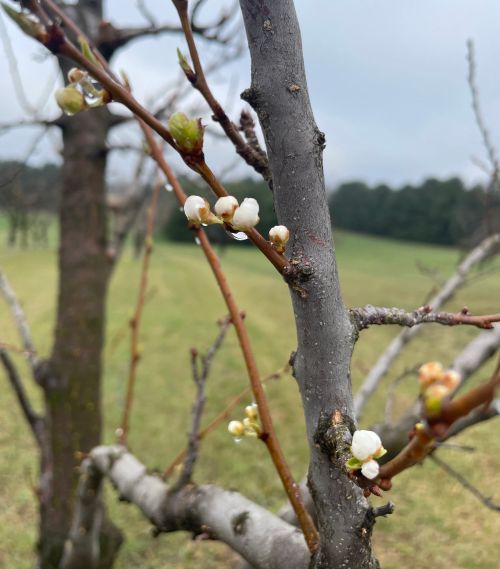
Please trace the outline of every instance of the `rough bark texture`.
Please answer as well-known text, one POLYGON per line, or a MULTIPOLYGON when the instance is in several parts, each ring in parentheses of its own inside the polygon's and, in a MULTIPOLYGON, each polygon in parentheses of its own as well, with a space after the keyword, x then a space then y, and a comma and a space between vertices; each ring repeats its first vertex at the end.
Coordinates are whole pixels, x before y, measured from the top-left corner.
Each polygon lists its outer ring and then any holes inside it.
POLYGON ((311 453, 309 485, 315 506, 322 545, 312 561, 312 567, 376 567, 377 563, 372 557, 369 531, 363 532, 369 506, 359 490, 347 477, 340 461, 335 460, 335 450, 324 445, 324 435, 335 419, 341 428, 354 429, 350 375, 350 362, 355 339, 354 330, 341 298, 323 177, 322 154, 325 140, 315 123, 308 96, 299 28, 292 0, 240 0, 252 59, 252 86, 241 95, 257 112, 263 131, 273 178, 275 205, 279 222, 289 228, 291 237, 287 252, 303 278, 290 284, 298 338, 298 348, 293 360, 294 373, 302 396, 311 453))
MULTIPOLYGON (((56 569, 59 565, 65 541, 70 528, 78 479, 78 454, 88 452, 100 442, 102 421, 100 402, 101 392, 101 353, 104 341, 105 306, 110 267, 106 254, 106 192, 105 179, 106 157, 106 139, 110 126, 109 113, 106 108, 65 118, 61 121, 64 145, 61 188, 60 213, 59 286, 54 343, 50 359, 38 366, 37 378, 44 391, 49 452, 42 465, 40 492, 40 513, 39 566, 43 569, 56 569)), ((91 37, 96 35, 102 15, 101 2, 87 0, 72 8, 73 16, 91 37)), ((110 524, 104 522, 101 533, 103 555, 100 567, 108 567, 120 542, 120 536, 110 524)), ((61 69, 65 77, 70 66, 68 62, 60 61, 61 69)), ((79 567, 93 568, 83 559, 79 567)))

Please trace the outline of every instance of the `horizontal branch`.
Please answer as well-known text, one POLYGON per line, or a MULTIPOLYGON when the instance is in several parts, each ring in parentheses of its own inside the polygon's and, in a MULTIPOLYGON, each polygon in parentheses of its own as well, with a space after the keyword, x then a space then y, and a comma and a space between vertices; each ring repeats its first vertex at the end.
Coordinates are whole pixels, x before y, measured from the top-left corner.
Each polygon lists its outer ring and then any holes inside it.
POLYGON ((442 312, 434 312, 430 306, 424 306, 419 308, 412 312, 408 312, 403 309, 397 308, 378 307, 371 305, 367 305, 364 307, 351 309, 350 313, 358 330, 362 330, 367 328, 372 325, 396 325, 410 327, 410 328, 424 323, 436 323, 448 326, 465 325, 469 325, 484 329, 492 329, 495 322, 500 322, 500 313, 474 316, 469 313, 467 307, 458 313, 442 312))
MULTIPOLYGON (((403 330, 395 337, 381 354, 363 381, 354 398, 354 406, 355 416, 359 419, 365 406, 394 361, 405 346, 417 336, 422 329, 421 325, 403 330)), ((435 311, 439 309, 454 296, 456 292, 463 284, 469 272, 485 259, 489 257, 500 243, 500 234, 496 234, 483 241, 468 254, 458 266, 456 270, 437 293, 426 303, 435 311)))
POLYGON ((214 485, 188 486, 173 494, 160 478, 147 474, 147 468, 121 446, 106 447, 102 446, 94 449, 83 463, 79 491, 79 503, 76 508, 70 536, 71 546, 67 546, 67 555, 81 550, 80 540, 88 540, 89 534, 95 533, 89 519, 99 524, 98 496, 103 477, 107 477, 116 489, 121 499, 133 503, 154 526, 157 533, 183 531, 224 542, 243 557, 256 569, 273 569, 284 567, 288 569, 307 569, 310 559, 309 552, 301 532, 278 517, 234 491, 227 491, 214 485), (91 493, 86 491, 85 485, 91 486, 91 493))

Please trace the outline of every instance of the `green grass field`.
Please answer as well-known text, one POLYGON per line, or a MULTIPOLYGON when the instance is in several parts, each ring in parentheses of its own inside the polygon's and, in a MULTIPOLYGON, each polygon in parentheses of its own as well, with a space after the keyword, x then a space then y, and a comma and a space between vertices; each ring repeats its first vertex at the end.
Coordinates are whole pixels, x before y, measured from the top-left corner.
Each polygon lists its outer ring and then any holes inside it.
MULTIPOLYGON (((226 313, 211 274, 197 246, 159 243, 155 249, 150 275, 150 299, 146 305, 142 327, 143 359, 140 363, 130 442, 132 450, 148 467, 162 469, 185 444, 194 389, 189 370, 189 350, 193 345, 204 351, 217 333, 215 321, 226 313)), ((499 556, 500 514, 487 509, 429 461, 399 476, 389 497, 397 504, 394 516, 378 521, 373 542, 384 569, 418 568, 496 569, 499 556)), ((418 271, 417 260, 439 270, 444 277, 451 273, 459 254, 450 249, 395 242, 340 232, 336 240, 344 299, 348 305, 375 304, 413 308, 420 305, 433 283, 418 271)), ((1 372, 0 416, 0 568, 25 569, 32 568, 37 519, 34 496, 37 474, 37 456, 29 433, 1 372)), ((295 345, 295 335, 287 288, 257 251, 236 245, 225 252, 222 261, 241 308, 247 312, 247 323, 262 375, 283 367, 295 345)), ((133 507, 118 502, 112 489, 108 489, 108 502, 112 517, 127 535, 117 568, 230 568, 233 557, 224 545, 191 541, 188 535, 165 535, 152 540, 149 525, 133 507)), ((237 489, 268 508, 279 509, 284 496, 261 443, 249 439, 236 446, 223 425, 204 442, 196 474, 197 481, 208 481, 237 489)), ((105 353, 104 403, 106 427, 103 442, 113 442, 122 407, 128 363, 128 322, 136 295, 139 265, 126 250, 111 283, 108 312, 108 341, 105 353)), ((6 250, 1 230, 0 267, 7 273, 25 308, 41 355, 50 354, 57 281, 55 251, 40 250, 6 250)), ((478 332, 473 329, 429 326, 400 358, 367 410, 364 427, 382 418, 387 384, 406 367, 425 360, 440 360, 446 363, 478 332)), ((499 503, 500 440, 493 422, 473 428, 458 441, 478 449, 473 453, 447 449, 439 453, 499 503)), ((293 378, 287 377, 268 385, 267 390, 282 444, 294 474, 300 479, 306 470, 307 458, 300 401, 293 378)), ((208 385, 206 421, 247 384, 233 330, 216 359, 208 385)), ((500 303, 500 277, 498 272, 463 289, 448 307, 452 311, 466 304, 476 313, 498 311, 500 303)), ((352 371, 356 386, 397 329, 384 327, 364 332, 356 349, 352 371)), ((9 312, 0 301, 0 341, 19 344, 9 312)), ((398 390, 396 412, 401 413, 418 391, 411 379, 398 390)), ((37 389, 28 381, 29 390, 39 404, 37 389)), ((487 377, 491 364, 478 374, 478 379, 487 377)))

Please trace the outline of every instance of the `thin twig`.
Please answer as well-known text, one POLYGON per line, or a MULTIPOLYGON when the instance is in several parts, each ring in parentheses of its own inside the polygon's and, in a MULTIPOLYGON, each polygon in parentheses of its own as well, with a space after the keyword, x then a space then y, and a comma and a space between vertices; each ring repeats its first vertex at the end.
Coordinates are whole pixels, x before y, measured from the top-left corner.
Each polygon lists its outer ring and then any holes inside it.
POLYGON ((16 323, 25 354, 32 369, 34 371, 37 363, 36 351, 29 326, 23 309, 5 274, 0 269, 0 290, 10 309, 16 323))
POLYGON ((430 455, 431 460, 441 468, 448 474, 457 480, 460 484, 480 501, 483 505, 492 510, 500 512, 500 504, 495 504, 491 497, 487 497, 481 492, 459 472, 453 468, 447 463, 439 458, 434 453, 430 455))
MULTIPOLYGON (((219 425, 230 417, 234 409, 238 407, 248 396, 251 392, 250 386, 247 386, 227 404, 227 406, 210 421, 203 429, 199 431, 197 436, 199 441, 203 440, 207 435, 215 430, 219 425)), ((172 475, 176 468, 181 462, 187 454, 187 448, 185 448, 176 455, 164 472, 163 478, 167 479, 172 475)), ((289 364, 286 364, 283 368, 261 379, 262 383, 265 383, 271 380, 279 379, 284 373, 288 373, 290 368, 289 364)))
POLYGON ((191 481, 195 464, 197 459, 199 444, 199 440, 198 433, 200 429, 201 421, 205 403, 205 387, 210 371, 213 359, 223 342, 228 329, 231 324, 231 319, 227 317, 219 322, 219 332, 214 342, 205 355, 201 357, 202 369, 198 369, 199 353, 194 347, 191 351, 191 364, 193 377, 196 387, 196 395, 192 410, 192 426, 189 433, 187 450, 180 476, 171 489, 172 493, 178 491, 191 481))
POLYGON ((137 374, 137 368, 141 355, 139 349, 139 339, 141 319, 145 302, 148 280, 148 273, 153 247, 154 221, 158 198, 162 185, 161 181, 158 179, 155 185, 147 215, 147 228, 145 240, 145 247, 138 294, 135 310, 132 318, 129 323, 131 331, 131 348, 126 398, 120 427, 118 431, 119 444, 126 445, 129 428, 130 415, 133 403, 134 390, 137 374))
POLYGON ((186 72, 186 76, 193 86, 203 96, 213 113, 213 120, 219 122, 226 135, 233 144, 237 152, 240 156, 269 182, 271 178, 267 157, 257 153, 253 147, 244 140, 237 127, 229 118, 220 104, 214 96, 208 84, 195 42, 188 12, 188 3, 183 1, 176 0, 172 0, 178 12, 183 31, 187 42, 194 69, 186 72))
POLYGON ((42 448, 43 444, 43 436, 44 422, 43 418, 36 413, 33 408, 24 387, 21 379, 13 362, 8 354, 2 349, 0 349, 0 360, 5 370, 12 388, 16 396, 18 403, 39 447, 42 448))

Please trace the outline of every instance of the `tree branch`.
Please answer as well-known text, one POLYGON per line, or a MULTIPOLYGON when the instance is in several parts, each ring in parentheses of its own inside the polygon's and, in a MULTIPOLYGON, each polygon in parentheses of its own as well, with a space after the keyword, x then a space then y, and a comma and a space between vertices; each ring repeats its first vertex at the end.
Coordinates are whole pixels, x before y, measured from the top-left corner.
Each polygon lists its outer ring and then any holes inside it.
POLYGON ((196 395, 192 410, 192 426, 188 438, 188 446, 181 473, 178 479, 172 489, 172 492, 176 492, 191 482, 193 472, 198 453, 199 443, 199 433, 205 401, 205 387, 210 371, 212 362, 215 355, 223 343, 226 333, 231 323, 231 319, 227 317, 219 322, 219 332, 214 342, 208 351, 206 355, 202 356, 202 365, 201 374, 198 368, 198 361, 199 355, 195 347, 191 351, 191 361, 193 377, 196 387, 196 395))
POLYGON ((0 348, 0 360, 4 368, 12 388, 14 392, 25 419, 29 426, 40 449, 42 449, 44 442, 45 423, 43 418, 34 411, 23 385, 21 379, 13 362, 9 356, 4 350, 0 348))
MULTIPOLYGON (((297 529, 236 492, 224 490, 213 485, 187 486, 173 494, 160 478, 147 474, 146 467, 122 447, 96 447, 83 462, 79 491, 79 503, 76 509, 70 537, 71 546, 66 547, 68 556, 80 550, 84 541, 88 542, 89 536, 96 533, 94 526, 99 523, 99 496, 103 477, 107 477, 116 489, 121 499, 133 503, 154 526, 157 533, 166 532, 184 531, 224 542, 243 557, 256 569, 273 569, 284 567, 288 569, 307 569, 309 562, 309 553, 302 534, 297 529)), ((67 559, 65 569, 70 567, 67 559)))
POLYGON ((398 308, 376 307, 368 304, 364 307, 351 309, 350 313, 359 331, 367 328, 372 325, 396 325, 410 327, 410 328, 424 323, 436 323, 447 326, 465 325, 469 325, 484 329, 493 329, 493 323, 500 322, 500 313, 485 315, 474 316, 469 314, 466 307, 459 313, 438 312, 434 312, 430 306, 421 307, 412 312, 408 312, 403 309, 398 308))
MULTIPOLYGON (((409 329, 401 331, 390 343, 367 375, 354 398, 354 408, 356 416, 359 420, 366 404, 393 363, 403 348, 421 332, 422 326, 415 326, 409 329)), ((462 286, 467 275, 472 268, 488 257, 500 242, 500 233, 486 239, 469 253, 459 265, 453 275, 449 278, 441 289, 427 303, 433 310, 437 310, 452 298, 458 288, 462 286)))
POLYGON ((8 305, 15 320, 25 353, 29 363, 34 373, 37 362, 36 350, 32 338, 30 329, 23 309, 5 274, 0 269, 0 291, 8 305))

